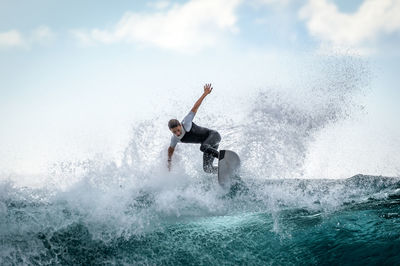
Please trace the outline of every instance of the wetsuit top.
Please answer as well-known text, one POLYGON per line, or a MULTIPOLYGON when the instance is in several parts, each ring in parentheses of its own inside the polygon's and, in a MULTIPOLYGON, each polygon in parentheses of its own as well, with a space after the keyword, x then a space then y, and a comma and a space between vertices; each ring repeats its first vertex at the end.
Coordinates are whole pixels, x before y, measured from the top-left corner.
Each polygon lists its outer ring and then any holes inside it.
POLYGON ((174 134, 172 135, 171 140, 170 146, 174 148, 177 144, 178 142, 189 143, 202 143, 208 136, 210 132, 210 129, 204 128, 199 126, 192 122, 193 118, 194 118, 195 114, 194 112, 190 111, 181 122, 182 128, 182 132, 180 136, 179 137, 174 134))

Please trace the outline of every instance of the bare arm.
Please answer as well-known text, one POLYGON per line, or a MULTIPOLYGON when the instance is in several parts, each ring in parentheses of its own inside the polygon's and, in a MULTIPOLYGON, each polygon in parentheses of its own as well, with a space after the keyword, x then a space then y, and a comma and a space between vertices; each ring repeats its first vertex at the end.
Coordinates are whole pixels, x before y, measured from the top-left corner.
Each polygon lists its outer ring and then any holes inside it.
POLYGON ((168 149, 168 170, 171 170, 171 162, 172 156, 174 152, 174 148, 170 146, 168 149))
POLYGON ((204 87, 204 93, 202 95, 196 102, 191 110, 192 112, 196 113, 199 107, 206 96, 211 93, 212 89, 211 84, 205 84, 204 87))

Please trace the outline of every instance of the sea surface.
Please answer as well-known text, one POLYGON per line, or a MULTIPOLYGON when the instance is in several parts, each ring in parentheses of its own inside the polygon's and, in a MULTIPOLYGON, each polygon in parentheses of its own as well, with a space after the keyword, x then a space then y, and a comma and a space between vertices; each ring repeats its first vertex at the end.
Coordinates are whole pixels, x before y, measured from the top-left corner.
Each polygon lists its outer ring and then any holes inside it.
POLYGON ((134 189, 117 186, 112 190, 102 188, 89 182, 80 184, 66 191, 54 191, 16 187, 9 183, 3 183, 0 188, 0 265, 48 265, 52 264, 81 265, 238 265, 399 265, 400 258, 400 178, 358 175, 342 180, 326 180, 286 179, 262 181, 256 180, 243 180, 228 191, 222 190, 212 178, 176 186, 134 189))
MULTIPOLYGON (((318 154, 331 154, 331 150, 323 145, 310 157, 310 148, 321 133, 343 121, 362 116, 363 105, 357 99, 369 86, 369 72, 364 61, 357 57, 338 56, 312 66, 305 76, 312 76, 311 81, 304 80, 292 88, 263 88, 258 93, 231 103, 226 98, 202 107, 194 120, 199 125, 218 130, 222 137, 220 148, 234 150, 241 158, 240 180, 230 190, 220 188, 215 175, 203 173, 199 145, 178 145, 173 156, 171 172, 167 170, 167 150, 171 136, 166 125, 172 111, 133 123, 131 138, 119 161, 100 157, 83 160, 67 160, 53 163, 43 176, 0 175, 0 265, 400 265, 400 178, 398 174, 391 177, 378 176, 386 170, 374 167, 374 175, 353 175, 359 172, 357 167, 341 169, 341 164, 327 158, 319 160, 318 154), (348 175, 338 178, 337 171, 348 175), (323 165, 331 165, 327 170, 323 165)), ((189 110, 188 103, 170 105, 182 119, 189 110)), ((354 150, 354 154, 347 152, 340 153, 341 158, 356 162, 363 151, 354 150)), ((365 160, 370 154, 363 154, 365 160)))

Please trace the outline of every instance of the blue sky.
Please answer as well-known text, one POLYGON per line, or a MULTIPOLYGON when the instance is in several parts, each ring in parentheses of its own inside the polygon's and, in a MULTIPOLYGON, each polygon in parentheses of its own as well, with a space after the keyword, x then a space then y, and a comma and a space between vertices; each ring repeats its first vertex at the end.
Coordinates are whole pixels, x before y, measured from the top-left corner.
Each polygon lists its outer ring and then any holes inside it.
MULTIPOLYGON (((72 157, 83 158, 98 153, 118 154, 130 138, 130 125, 136 121, 149 119, 166 110, 173 116, 179 116, 182 110, 170 110, 171 100, 178 100, 186 108, 199 96, 203 82, 212 82, 215 87, 214 96, 218 98, 229 93, 233 96, 244 97, 248 91, 277 85, 283 87, 292 84, 290 73, 307 61, 307 57, 328 56, 346 51, 364 58, 371 68, 372 79, 364 100, 367 108, 367 116, 372 128, 384 128, 391 132, 388 139, 397 140, 400 133, 398 120, 400 92, 399 85, 400 0, 333 1, 323 0, 295 1, 262 0, 114 1, 39 1, 0 0, 0 170, 7 172, 40 172, 49 161, 72 157)), ((390 166, 378 173, 397 174, 399 155, 395 154, 390 166)), ((380 160, 393 151, 387 147, 382 147, 380 160)), ((400 147, 398 142, 386 145, 400 147)), ((366 140, 374 139, 374 132, 366 140)), ((219 103, 214 99, 210 103, 219 103)))

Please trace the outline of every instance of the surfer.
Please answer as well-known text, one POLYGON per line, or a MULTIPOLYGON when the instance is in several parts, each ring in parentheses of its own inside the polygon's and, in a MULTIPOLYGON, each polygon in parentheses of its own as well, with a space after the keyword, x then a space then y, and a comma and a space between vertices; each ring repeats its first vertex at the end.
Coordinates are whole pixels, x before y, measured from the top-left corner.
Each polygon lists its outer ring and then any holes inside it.
POLYGON ((211 84, 204 84, 204 92, 200 98, 196 102, 190 111, 180 123, 177 119, 171 119, 168 123, 168 127, 173 134, 171 138, 170 146, 168 149, 168 169, 171 170, 171 160, 176 146, 178 142, 187 143, 197 143, 201 144, 200 149, 203 153, 203 168, 206 173, 217 173, 218 168, 213 165, 213 160, 219 156, 218 148, 221 137, 217 131, 198 126, 192 121, 199 107, 206 96, 211 93, 212 89, 211 84))

